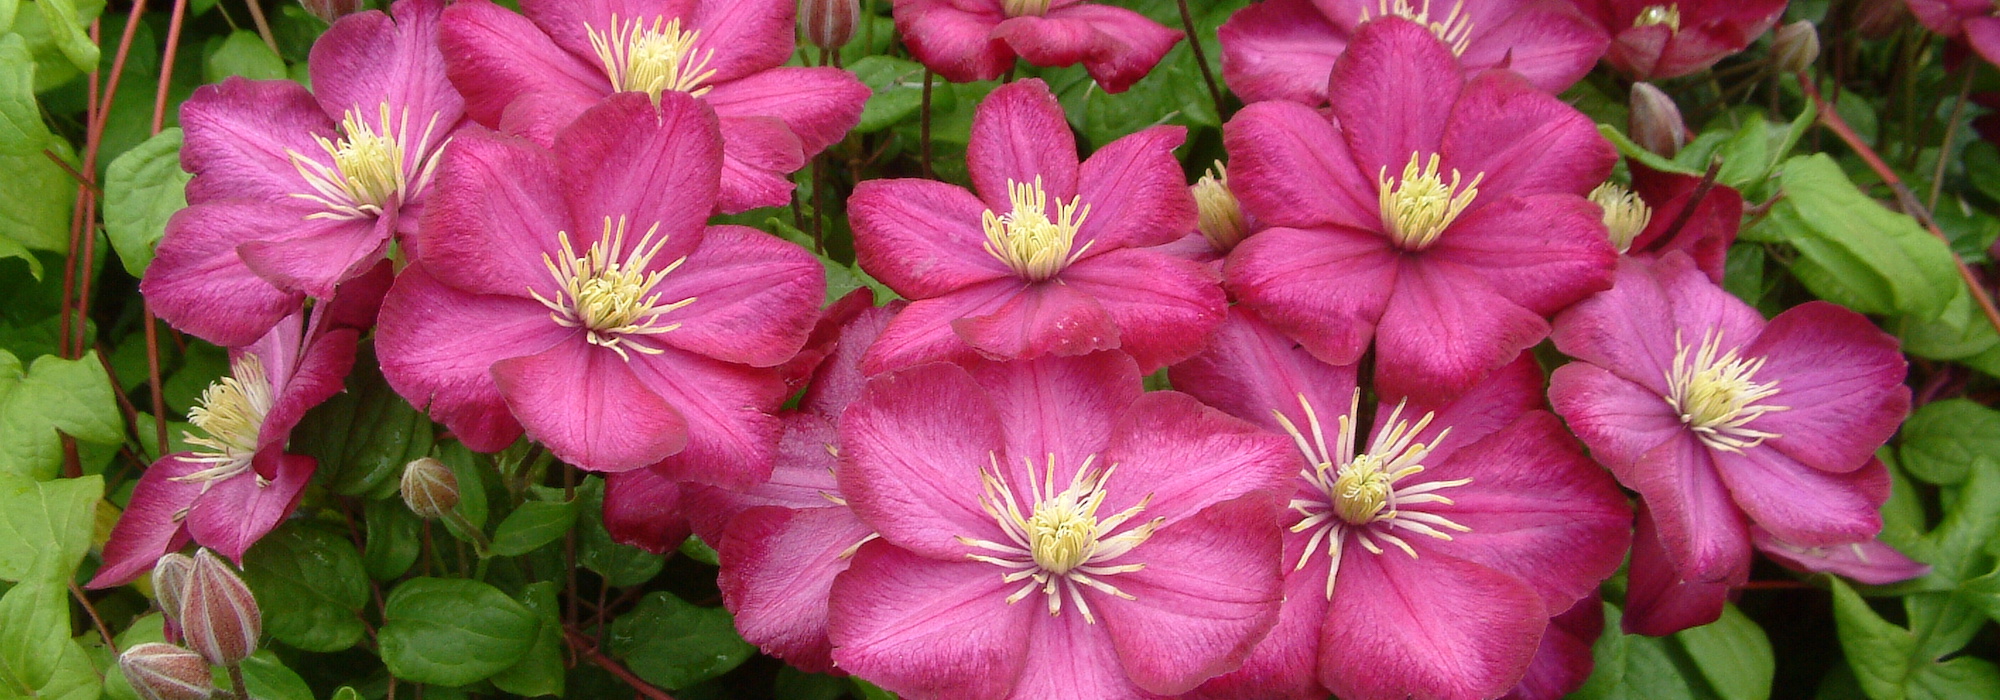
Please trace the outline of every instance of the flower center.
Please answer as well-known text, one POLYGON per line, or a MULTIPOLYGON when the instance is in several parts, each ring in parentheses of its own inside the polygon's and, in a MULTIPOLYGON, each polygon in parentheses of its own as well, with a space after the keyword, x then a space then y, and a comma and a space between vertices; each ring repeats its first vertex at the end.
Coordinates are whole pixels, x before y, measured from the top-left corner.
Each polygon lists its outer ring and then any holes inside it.
POLYGON ((1228 252, 1247 235, 1247 223, 1238 200, 1229 188, 1226 167, 1219 160, 1190 190, 1197 203, 1199 216, 1198 230, 1217 252, 1228 252))
POLYGON ((644 92, 655 100, 665 91, 677 91, 700 97, 709 91, 701 84, 714 75, 716 71, 707 67, 714 54, 714 49, 700 50, 696 48, 699 30, 682 30, 681 20, 656 17, 649 28, 637 20, 623 22, 614 14, 608 33, 586 24, 587 35, 614 89, 621 91, 644 92))
POLYGON ((994 564, 1008 570, 1003 576, 1004 583, 1027 582, 1006 599, 1011 605, 1039 590, 1045 595, 1051 615, 1060 614, 1066 596, 1089 624, 1096 620, 1081 591, 1085 586, 1122 599, 1135 599, 1102 579, 1144 568, 1142 563, 1110 564, 1150 538, 1163 521, 1159 517, 1114 535, 1110 534, 1139 515, 1151 500, 1150 494, 1138 504, 1100 521, 1098 513, 1106 498, 1104 485, 1117 465, 1100 470, 1094 467, 1095 456, 1087 457, 1066 488, 1056 491, 1054 454, 1050 455, 1039 480, 1033 461, 1026 461, 1032 506, 1025 517, 1019 500, 1002 473, 997 455, 989 454, 990 468, 982 470, 983 508, 1009 537, 1006 543, 959 536, 960 543, 996 554, 967 554, 968 559, 994 564))
POLYGON ((1477 186, 1483 179, 1483 173, 1476 174, 1469 183, 1462 182, 1460 171, 1452 169, 1449 185, 1445 182, 1440 171, 1440 156, 1434 153, 1426 160, 1415 151, 1399 178, 1390 178, 1386 165, 1378 172, 1380 204, 1384 224, 1392 240, 1405 250, 1419 251, 1429 247, 1470 204, 1478 194, 1477 186))
POLYGON ((394 116, 388 103, 381 103, 375 122, 366 121, 358 110, 349 110, 340 124, 341 138, 336 141, 314 134, 314 139, 332 162, 331 166, 294 151, 287 152, 292 164, 313 191, 292 195, 315 202, 327 209, 306 218, 360 218, 380 215, 385 209, 425 188, 434 173, 443 149, 434 149, 411 168, 406 168, 407 156, 429 145, 436 128, 438 115, 433 113, 415 142, 410 141, 410 116, 407 109, 394 116))
POLYGON ((1652 210, 1636 194, 1613 182, 1605 182, 1589 193, 1589 199, 1601 207, 1610 240, 1620 253, 1627 252, 1635 239, 1651 222, 1652 210))
POLYGON ((1633 27, 1641 27, 1657 25, 1666 25, 1671 32, 1677 32, 1680 28, 1681 17, 1677 4, 1647 6, 1635 17, 1633 27))
POLYGON ((1003 9, 1008 17, 1037 16, 1044 15, 1050 7, 1052 0, 1004 0, 1003 9))
POLYGON ((1323 426, 1310 402, 1301 394, 1299 400, 1308 422, 1303 430, 1281 412, 1273 413, 1311 465, 1299 472, 1311 495, 1293 499, 1289 505, 1302 518, 1290 528, 1294 532, 1314 531, 1294 569, 1303 569, 1324 543, 1329 567, 1326 595, 1331 598, 1349 533, 1366 551, 1380 556, 1384 542, 1415 558, 1418 552, 1396 531, 1401 530, 1449 541, 1453 537, 1445 531, 1470 532, 1470 528, 1426 509, 1433 504, 1452 505, 1452 499, 1434 492, 1471 483, 1469 478, 1441 481, 1407 482, 1426 470, 1422 462, 1451 431, 1446 427, 1429 444, 1415 441, 1436 415, 1428 412, 1413 423, 1400 419, 1404 406, 1399 403, 1385 422, 1385 428, 1366 452, 1356 452, 1360 390, 1356 390, 1347 413, 1339 417, 1334 449, 1329 450, 1323 426))
POLYGON ((1425 26, 1440 40, 1452 49, 1455 55, 1462 55, 1469 45, 1472 21, 1468 13, 1464 12, 1464 0, 1457 0, 1446 15, 1436 21, 1431 18, 1431 0, 1423 0, 1421 7, 1411 5, 1409 0, 1380 0, 1377 12, 1373 13, 1364 7, 1360 18, 1363 23, 1377 16, 1398 16, 1425 26))
POLYGON ((1666 373, 1668 392, 1665 400, 1703 443, 1714 449, 1735 453, 1781 435, 1747 427, 1750 422, 1767 413, 1788 410, 1785 406, 1768 405, 1762 402, 1779 394, 1778 382, 1759 383, 1754 380, 1756 372, 1764 366, 1765 358, 1747 359, 1740 357, 1737 347, 1720 353, 1722 339, 1719 330, 1705 333, 1699 348, 1691 348, 1676 334, 1676 353, 1671 370, 1666 373))
POLYGON ((558 285, 556 299, 549 299, 530 288, 529 294, 552 310, 551 319, 565 327, 585 329, 590 343, 611 349, 629 362, 628 348, 646 354, 660 354, 662 350, 634 342, 630 336, 663 334, 677 329, 680 324, 661 322, 661 316, 696 302, 695 296, 663 305, 656 285, 685 261, 685 256, 657 270, 647 270, 668 239, 657 235, 659 226, 656 222, 625 255, 626 219, 621 216, 615 222, 606 216, 603 234, 583 255, 576 254, 567 232, 559 232, 561 260, 544 255, 545 265, 558 285))
POLYGON ((189 421, 201 434, 185 433, 185 442, 196 447, 193 460, 210 466, 174 479, 178 481, 203 483, 204 492, 209 484, 238 475, 249 469, 259 446, 262 425, 274 402, 271 382, 260 359, 256 355, 245 353, 231 363, 231 376, 225 376, 205 389, 197 405, 188 412, 189 421))
POLYGON ((1075 236, 1091 207, 1080 204, 1080 195, 1067 203, 1057 202, 1053 220, 1041 179, 1038 175, 1032 183, 1008 182, 1011 211, 1001 216, 988 209, 981 217, 987 240, 984 249, 1019 275, 1031 281, 1045 281, 1082 256, 1090 244, 1072 252, 1075 236))

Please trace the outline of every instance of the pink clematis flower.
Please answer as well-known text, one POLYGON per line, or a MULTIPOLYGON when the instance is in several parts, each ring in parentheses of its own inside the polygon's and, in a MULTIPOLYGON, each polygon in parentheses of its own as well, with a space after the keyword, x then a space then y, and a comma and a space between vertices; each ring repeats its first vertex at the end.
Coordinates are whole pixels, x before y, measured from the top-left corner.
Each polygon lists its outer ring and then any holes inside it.
POLYGON ((1753 522, 1784 541, 1808 548, 1872 539, 1882 526, 1878 509, 1888 496, 1889 475, 1873 454, 1894 432, 1909 408, 1909 390, 1902 384, 1906 365, 1895 340, 1860 315, 1830 303, 1814 302, 1791 309, 1770 321, 1708 280, 1684 253, 1669 252, 1655 263, 1621 263, 1616 286, 1564 312, 1556 321, 1556 348, 1578 360, 1555 371, 1550 390, 1551 402, 1598 459, 1647 503, 1665 559, 1681 580, 1699 583, 1740 582, 1749 565, 1753 522))
POLYGON ((1650 509, 1642 502, 1638 510, 1638 518, 1628 574, 1628 584, 1621 626, 1626 633, 1654 636, 1666 636, 1682 630, 1715 622, 1736 590, 1748 581, 1748 566, 1717 581, 1690 580, 1678 570, 1660 538, 1660 530, 1650 509))
POLYGON ((1631 190, 1609 181, 1592 190, 1589 198, 1603 209, 1603 219, 1612 242, 1621 254, 1650 261, 1669 251, 1684 251, 1712 281, 1721 285, 1729 246, 1736 240, 1744 206, 1741 194, 1729 186, 1713 183, 1704 190, 1701 177, 1657 171, 1636 162, 1628 162, 1633 180, 1631 190), (1686 212, 1691 203, 1695 211, 1686 212))
POLYGON ((823 271, 811 253, 756 230, 737 226, 704 227, 718 186, 721 145, 713 113, 686 94, 664 93, 656 105, 644 94, 626 93, 605 100, 556 137, 553 153, 523 139, 472 128, 459 137, 445 157, 432 206, 412 247, 415 261, 398 279, 383 306, 378 342, 385 378, 405 397, 425 408, 475 451, 498 451, 525 432, 567 463, 595 471, 628 471, 656 465, 670 479, 748 486, 767 479, 779 426, 769 413, 785 399, 784 383, 771 368, 793 358, 807 337, 824 293, 823 271))
POLYGON ((182 330, 223 346, 247 346, 300 306, 303 297, 329 298, 338 284, 358 275, 382 258, 394 235, 414 233, 442 147, 462 121, 463 103, 448 83, 435 41, 442 0, 401 0, 393 6, 394 18, 374 10, 341 18, 315 43, 308 62, 314 91, 288 80, 255 81, 235 78, 201 88, 182 106, 181 121, 186 131, 181 165, 195 175, 186 188, 190 205, 172 218, 140 288, 160 317, 182 330))
POLYGON ((1191 355, 1221 316, 1226 299, 1212 270, 1149 248, 1171 241, 1195 227, 1196 209, 1172 152, 1185 139, 1182 127, 1154 127, 1107 144, 1080 165, 1063 111, 1044 83, 1032 78, 996 88, 978 108, 966 159, 977 195, 950 184, 914 178, 860 182, 848 202, 859 266, 913 303, 892 321, 863 363, 869 374, 937 359, 1027 359, 1051 354, 1070 356, 1110 349, 1124 350, 1147 372, 1191 355))
POLYGON ((898 31, 916 59, 951 82, 997 80, 1013 66, 1017 56, 1036 66, 1068 66, 1080 63, 1105 92, 1120 93, 1151 71, 1184 34, 1163 26, 1130 9, 1079 0, 894 0, 893 12, 898 31))
POLYGON ((1330 93, 1339 94, 1341 87, 1327 85, 1329 72, 1371 19, 1396 15, 1429 29, 1473 71, 1502 67, 1520 73, 1540 91, 1559 93, 1587 74, 1605 50, 1608 40, 1605 32, 1563 0, 1263 0, 1239 10, 1219 29, 1224 78, 1245 103, 1282 99, 1316 107, 1326 105, 1330 93))
POLYGON ((1815 547, 1798 546, 1779 540, 1764 528, 1752 526, 1752 543, 1770 559, 1789 569, 1805 573, 1831 573, 1871 585, 1886 585, 1925 576, 1931 571, 1930 566, 1914 560, 1888 544, 1874 538, 1852 543, 1815 547))
POLYGON ((908 698, 1136 698, 1178 694, 1236 666, 1277 619, 1281 592, 1277 487, 1291 467, 1284 440, 1171 391, 1143 393, 1135 362, 1118 352, 1005 363, 929 364, 874 377, 841 418, 839 488, 854 512, 881 537, 861 545, 831 589, 829 632, 838 666, 908 698))
POLYGON ((1577 602, 1567 611, 1551 619, 1534 658, 1522 679, 1502 700, 1557 700, 1564 698, 1584 685, 1594 669, 1593 645, 1602 634, 1604 625, 1604 604, 1599 594, 1594 592, 1577 602))
POLYGON ((1784 13, 1788 0, 1592 0, 1578 5, 1613 37, 1604 61, 1632 80, 1649 81, 1685 76, 1707 69, 1720 60, 1743 50, 1772 27, 1784 13))
POLYGON ((1627 547, 1631 516, 1625 497, 1608 475, 1584 456, 1554 416, 1542 410, 1541 373, 1531 357, 1523 355, 1453 402, 1437 407, 1401 402, 1380 405, 1374 412, 1374 429, 1366 432, 1356 424, 1360 403, 1355 367, 1323 364, 1249 312, 1233 312, 1204 353, 1169 370, 1173 384, 1213 406, 1294 438, 1283 616, 1241 670, 1204 685, 1204 695, 1220 698, 1323 698, 1328 691, 1350 700, 1401 698, 1492 698, 1507 692, 1525 677, 1552 616, 1568 610, 1617 569, 1627 547))
POLYGON ((856 126, 870 90, 849 72, 834 68, 784 66, 795 47, 795 0, 526 0, 520 3, 526 18, 484 0, 468 0, 446 10, 440 37, 452 81, 466 97, 467 116, 485 126, 525 136, 545 146, 579 114, 610 94, 639 91, 655 98, 668 91, 698 97, 717 112, 724 144, 722 185, 716 206, 726 214, 788 203, 793 186, 788 176, 856 126))
POLYGON ((1991 64, 2000 65, 2000 8, 1986 0, 1906 0, 1907 6, 1920 23, 1932 31, 1952 39, 1963 38, 1977 54, 1991 64))
POLYGON ((1252 104, 1225 126, 1224 141, 1232 158, 1231 184, 1245 210, 1268 228, 1240 242, 1225 264, 1226 285, 1233 296, 1326 363, 1353 365, 1374 342, 1379 392, 1440 405, 1547 335, 1546 316, 1607 285, 1616 260, 1597 207, 1581 197, 1608 175, 1616 156, 1588 118, 1507 71, 1485 71, 1466 81, 1449 49, 1422 26, 1399 18, 1386 18, 1364 25, 1333 71, 1333 121, 1302 104, 1279 101, 1252 104))
MULTIPOLYGON (((313 458, 283 453, 291 432, 306 412, 342 390, 344 379, 354 363, 358 330, 340 325, 337 313, 322 314, 307 324, 304 311, 295 311, 254 343, 231 351, 231 372, 206 389, 188 418, 197 431, 186 436, 192 450, 166 455, 146 470, 135 487, 130 501, 104 546, 104 564, 89 584, 92 589, 124 585, 151 568, 163 554, 180 549, 191 540, 240 562, 244 553, 295 509, 317 464, 313 458)), ((338 300, 325 307, 333 309, 348 305, 338 300)))

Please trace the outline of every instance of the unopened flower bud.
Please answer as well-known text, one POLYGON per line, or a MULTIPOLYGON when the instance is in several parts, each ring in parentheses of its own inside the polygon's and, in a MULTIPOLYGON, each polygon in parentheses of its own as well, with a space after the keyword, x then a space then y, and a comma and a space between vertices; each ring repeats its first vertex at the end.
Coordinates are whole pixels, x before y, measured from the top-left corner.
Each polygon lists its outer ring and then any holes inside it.
POLYGON ((1627 252, 1636 237, 1646 229, 1652 217, 1652 209, 1634 193, 1615 183, 1605 182, 1589 193, 1589 199, 1603 209, 1603 219, 1613 246, 1621 253, 1627 252))
POLYGON ((210 664, 197 653, 169 644, 153 642, 136 645, 124 651, 118 658, 119 666, 132 688, 145 700, 202 700, 210 697, 213 692, 210 664))
POLYGON ((187 645, 215 665, 228 666, 241 662, 258 648, 261 635, 261 613, 254 596, 229 563, 207 550, 201 550, 195 557, 181 605, 181 627, 187 645))
POLYGON ((152 582, 155 598, 160 609, 169 621, 179 622, 181 611, 181 604, 190 574, 194 565, 194 559, 184 554, 173 552, 162 556, 157 561, 152 571, 152 582))
POLYGON ((852 39, 858 23, 860 13, 858 0, 801 0, 798 16, 801 29, 810 43, 822 49, 836 50, 844 46, 852 39))
POLYGON ((1628 129, 1634 141, 1648 150, 1671 159, 1689 140, 1689 134, 1678 107, 1668 95, 1650 83, 1641 82, 1633 85, 1630 93, 1628 129))
POLYGON ((1804 71, 1816 62, 1820 49, 1820 42, 1816 27, 1807 19, 1780 26, 1776 31, 1772 51, 1772 59, 1775 67, 1782 72, 1795 73, 1804 71))
POLYGON ((424 519, 436 519, 444 517, 455 508, 459 501, 458 486, 454 473, 438 460, 426 457, 412 461, 406 467, 401 479, 400 491, 403 499, 412 512, 424 519))
POLYGON ((1227 253, 1248 234, 1248 226, 1239 201, 1229 189, 1226 168, 1219 160, 1190 190, 1197 204, 1199 216, 1198 230, 1217 252, 1227 253))
POLYGON ((354 13, 362 9, 363 4, 362 0, 301 0, 301 5, 310 13, 323 21, 331 23, 343 16, 354 13))

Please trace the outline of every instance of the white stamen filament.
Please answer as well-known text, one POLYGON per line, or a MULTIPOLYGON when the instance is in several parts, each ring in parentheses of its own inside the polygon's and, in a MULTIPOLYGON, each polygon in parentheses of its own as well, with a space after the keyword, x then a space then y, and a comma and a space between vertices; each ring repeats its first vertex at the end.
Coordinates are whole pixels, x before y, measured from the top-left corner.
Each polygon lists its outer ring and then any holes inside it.
POLYGON ((1676 353, 1672 368, 1666 372, 1668 390, 1665 400, 1702 442, 1713 449, 1736 453, 1782 435, 1748 427, 1751 422, 1764 414, 1786 410, 1790 407, 1762 403, 1779 394, 1778 382, 1758 383, 1753 378, 1766 362, 1765 358, 1746 359, 1739 356, 1739 347, 1721 353, 1722 338, 1719 329, 1705 332, 1699 347, 1686 346, 1678 330, 1676 334, 1676 353))
POLYGON ((1385 165, 1379 172, 1379 202, 1384 225, 1392 241, 1404 250, 1421 251, 1433 244, 1477 196, 1483 173, 1474 174, 1470 182, 1463 182, 1460 171, 1452 169, 1450 183, 1445 182, 1440 171, 1440 156, 1434 153, 1427 160, 1414 151, 1400 178, 1391 178, 1385 165))
POLYGON ((435 173, 443 151, 442 144, 430 147, 439 116, 433 112, 413 142, 408 108, 394 115, 388 103, 381 103, 375 123, 364 120, 358 110, 349 110, 340 124, 341 137, 336 141, 317 135, 312 136, 333 164, 324 163, 294 151, 286 151, 291 163, 312 191, 292 195, 321 205, 325 210, 309 215, 307 219, 355 219, 382 215, 386 208, 413 197, 425 189, 435 173), (420 157, 414 163, 409 158, 413 153, 420 157))
POLYGON ((1380 0, 1377 13, 1372 13, 1364 7, 1360 18, 1361 22, 1366 22, 1378 16, 1398 16, 1420 24, 1428 29, 1457 55, 1462 55, 1469 46, 1472 24, 1472 20, 1469 13, 1464 12, 1464 0, 1457 0, 1445 16, 1437 20, 1431 20, 1431 0, 1424 0, 1421 8, 1411 5, 1409 0, 1380 0))
POLYGON ((714 56, 714 49, 698 49, 699 30, 682 30, 682 20, 655 17, 649 28, 638 20, 622 21, 614 14, 609 32, 585 25, 587 36, 605 71, 607 77, 615 90, 647 93, 656 102, 664 91, 677 91, 699 98, 711 89, 703 84, 717 72, 707 67, 714 56))
POLYGON ((1032 183, 1008 182, 1011 210, 1006 214, 996 214, 989 209, 982 215, 982 225, 987 239, 985 245, 987 252, 1024 278, 1035 282, 1049 279, 1082 256, 1090 248, 1090 242, 1072 252, 1075 237, 1091 208, 1075 196, 1068 204, 1057 201, 1052 220, 1049 198, 1042 186, 1042 180, 1038 175, 1032 183))
POLYGON ((629 362, 628 349, 645 354, 660 354, 663 350, 636 342, 635 336, 666 334, 678 328, 680 324, 661 321, 662 316, 696 302, 695 296, 665 304, 655 287, 686 260, 685 256, 656 270, 647 270, 668 239, 658 235, 659 223, 653 224, 630 251, 625 254, 626 220, 621 216, 615 222, 606 216, 603 234, 580 256, 574 249, 568 233, 560 231, 561 260, 544 255, 545 265, 557 284, 556 298, 548 298, 531 288, 528 293, 551 310, 551 319, 564 327, 585 329, 590 343, 611 349, 629 362))
MULTIPOLYGON (((196 447, 193 460, 210 466, 173 479, 177 481, 202 483, 204 493, 213 482, 233 477, 250 469, 260 442, 261 427, 274 404, 273 386, 259 357, 245 352, 231 364, 231 375, 223 377, 205 389, 198 403, 188 414, 189 422, 202 434, 184 433, 185 442, 196 447)), ((267 483, 259 476, 260 485, 267 483)))
POLYGON ((1643 232, 1649 224, 1653 213, 1650 207, 1634 193, 1615 183, 1605 182, 1589 193, 1589 199, 1603 209, 1602 221, 1606 224, 1608 237, 1620 254, 1627 252, 1639 234, 1643 232))
POLYGON ((989 455, 990 467, 980 472, 984 491, 982 507, 1001 527, 1009 542, 997 542, 960 536, 958 542, 996 554, 967 554, 967 558, 1008 569, 1002 576, 1004 583, 1027 582, 1005 599, 1012 605, 1039 590, 1045 595, 1050 615, 1060 615, 1066 596, 1087 623, 1094 624, 1095 616, 1082 594, 1083 586, 1129 601, 1133 597, 1102 579, 1143 569, 1144 563, 1111 564, 1151 537, 1164 520, 1157 518, 1114 535, 1114 531, 1141 514, 1152 498, 1150 494, 1132 507, 1100 521, 1098 513, 1108 495, 1104 487, 1117 465, 1100 470, 1094 468, 1095 455, 1085 459, 1065 489, 1056 491, 1055 456, 1051 453, 1039 480, 1034 463, 1024 458, 1029 481, 1027 496, 1033 499, 1028 514, 1003 474, 997 455, 989 455))

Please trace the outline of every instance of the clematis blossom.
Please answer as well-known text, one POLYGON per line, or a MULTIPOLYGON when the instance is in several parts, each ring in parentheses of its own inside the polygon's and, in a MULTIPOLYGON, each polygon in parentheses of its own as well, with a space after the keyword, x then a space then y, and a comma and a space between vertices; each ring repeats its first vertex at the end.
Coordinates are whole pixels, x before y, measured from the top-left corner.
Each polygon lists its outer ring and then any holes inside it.
POLYGON ((1183 127, 1153 127, 1107 144, 1081 163, 1061 107, 1042 81, 1031 78, 999 87, 978 107, 966 156, 975 192, 941 182, 911 178, 860 182, 848 202, 859 266, 913 303, 889 324, 863 363, 869 374, 932 360, 1021 359, 1119 349, 1135 357, 1145 372, 1191 355, 1221 316, 1226 299, 1212 270, 1149 247, 1172 241, 1196 226, 1196 209, 1173 151, 1185 139, 1183 127))
POLYGON ((951 82, 965 82, 1000 79, 1014 65, 1017 57, 1037 66, 1069 66, 1081 63, 1103 91, 1119 94, 1150 72, 1184 34, 1163 26, 1134 11, 1109 4, 1074 0, 894 0, 893 12, 897 28, 915 59, 951 82))
POLYGON ((795 50, 796 0, 524 0, 520 5, 525 17, 484 0, 467 0, 446 10, 439 38, 452 81, 465 96, 468 117, 488 127, 525 136, 546 146, 577 116, 609 94, 640 91, 657 100, 665 92, 698 97, 720 115, 724 165, 717 207, 727 214, 788 203, 794 187, 788 176, 856 126, 870 90, 850 73, 836 68, 784 66, 795 50))
POLYGON ((1902 383, 1907 368, 1896 341, 1859 314, 1829 303, 1812 301, 1769 320, 1707 279, 1684 253, 1669 252, 1656 262, 1625 261, 1613 288, 1567 310, 1556 320, 1556 348, 1578 360, 1554 371, 1550 389, 1551 402, 1598 459, 1647 503, 1664 561, 1681 581, 1711 584, 1741 582, 1750 564, 1752 524, 1795 546, 1820 547, 1872 539, 1881 528, 1879 509, 1888 496, 1889 475, 1874 453, 1894 432, 1909 408, 1909 391, 1902 383))
POLYGON ((1610 240, 1621 254, 1651 260, 1666 252, 1677 250, 1685 252, 1714 283, 1722 284, 1728 248, 1736 240, 1744 206, 1742 195, 1737 190, 1715 182, 1704 188, 1700 177, 1654 170, 1638 162, 1627 162, 1633 177, 1630 189, 1609 180, 1591 191, 1590 200, 1600 206, 1610 240))
POLYGON ((564 461, 589 470, 615 472, 653 467, 672 479, 747 486, 767 479, 779 426, 771 415, 787 392, 774 367, 794 357, 809 334, 825 289, 822 268, 808 251, 751 228, 705 225, 718 185, 722 146, 713 113, 687 95, 625 93, 608 99, 581 116, 547 150, 523 139, 471 127, 450 147, 409 267, 398 277, 383 306, 377 340, 384 374, 393 388, 447 426, 471 449, 495 452, 525 433, 564 461))
POLYGON ((1501 696, 1525 678, 1552 618, 1574 607, 1617 569, 1626 550, 1632 514, 1621 491, 1542 407, 1540 370, 1531 357, 1522 355, 1453 402, 1434 406, 1396 400, 1374 408, 1372 429, 1362 427, 1356 367, 1325 364, 1239 306, 1200 355, 1169 370, 1173 384, 1213 406, 1294 439, 1285 543, 1285 606, 1279 623, 1240 670, 1203 685, 1202 696, 1216 698, 1324 698, 1328 692, 1352 700, 1416 697, 1477 699, 1501 696))
POLYGON ((389 16, 375 10, 343 17, 315 42, 308 61, 313 91, 289 80, 232 79, 199 88, 180 108, 185 138, 181 166, 194 175, 187 187, 189 207, 173 215, 140 288, 159 316, 180 329, 222 346, 249 345, 298 308, 304 297, 330 298, 339 284, 362 273, 381 260, 394 237, 412 235, 427 199, 441 149, 462 122, 463 102, 448 83, 436 40, 443 0, 399 0, 389 16))
POLYGON ((1129 357, 1108 353, 1004 363, 928 364, 873 377, 841 418, 838 486, 853 511, 880 536, 860 546, 831 589, 829 634, 838 666, 908 698, 1135 698, 1178 694, 1236 666, 1277 619, 1280 597, 1277 487, 1290 468, 1285 440, 1170 391, 1143 393, 1139 369, 1129 357))
POLYGON ((1239 302, 1329 364, 1354 364, 1374 343, 1378 391, 1441 405, 1546 336, 1545 317, 1607 285, 1616 260, 1598 209, 1582 196, 1608 176, 1616 156, 1588 118, 1508 71, 1488 70, 1466 79, 1449 49, 1422 26, 1392 16, 1363 25, 1333 71, 1332 120, 1303 105, 1279 100, 1250 105, 1224 127, 1224 143, 1231 156, 1231 186, 1247 212, 1267 228, 1239 243, 1225 264, 1226 287, 1239 302))
POLYGON ((1634 80, 1649 81, 1680 77, 1706 70, 1725 57, 1738 53, 1774 26, 1785 10, 1789 0, 1592 0, 1578 5, 1613 37, 1604 60, 1621 73, 1634 80))
POLYGON ((1430 30, 1473 71, 1502 67, 1520 73, 1540 91, 1560 93, 1588 73, 1608 45, 1606 33, 1565 0, 1263 0, 1237 11, 1219 30, 1224 78, 1245 103, 1282 99, 1319 108, 1342 88, 1328 85, 1327 75, 1371 19, 1394 16, 1410 20, 1430 30))
POLYGON ((1850 543, 1816 547, 1797 546, 1780 540, 1761 527, 1752 527, 1752 540, 1757 549, 1772 560, 1789 569, 1805 573, 1831 573, 1871 585, 1885 585, 1928 575, 1932 567, 1915 560, 1888 544, 1876 538, 1850 543))
POLYGON ((1951 39, 1962 39, 1981 57, 1989 63, 2000 65, 2000 8, 1985 0, 1905 0, 1908 8, 1921 24, 1932 31, 1951 39))

